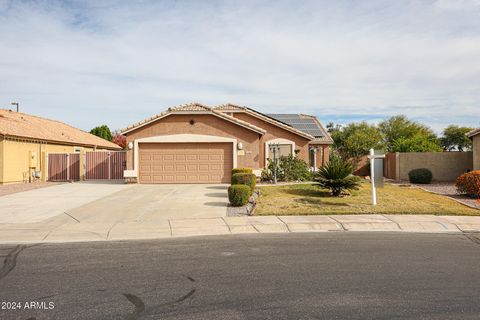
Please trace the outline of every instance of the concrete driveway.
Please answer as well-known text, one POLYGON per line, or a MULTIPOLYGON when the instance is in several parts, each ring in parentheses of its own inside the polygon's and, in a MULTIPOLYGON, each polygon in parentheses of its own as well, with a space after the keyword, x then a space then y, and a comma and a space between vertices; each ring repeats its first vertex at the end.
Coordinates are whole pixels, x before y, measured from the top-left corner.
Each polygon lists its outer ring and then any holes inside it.
POLYGON ((5 242, 20 241, 78 241, 114 239, 133 239, 165 237, 174 235, 172 228, 177 227, 187 234, 211 233, 211 228, 220 223, 225 233, 229 230, 222 218, 226 216, 228 200, 227 193, 228 185, 146 185, 104 184, 74 183, 41 189, 0 197, 0 241, 5 242))
POLYGON ((173 219, 225 217, 226 213, 226 207, 228 203, 227 192, 227 185, 205 185, 201 184, 191 185, 135 185, 100 183, 75 183, 59 185, 41 189, 27 191, 0 197, 0 224, 14 223, 34 223, 55 221, 61 219, 66 215, 83 223, 92 223, 103 222, 108 223, 120 221, 155 221, 173 219))
POLYGON ((114 221, 150 222, 165 221, 171 219, 208 218, 225 217, 228 202, 227 191, 228 185, 189 184, 167 185, 143 185, 139 184, 95 201, 70 211, 69 214, 83 223, 109 222, 114 221))
POLYGON ((40 222, 65 213, 73 209, 120 191, 131 187, 130 185, 109 183, 97 183, 83 182, 81 183, 69 183, 51 186, 47 188, 36 189, 3 196, 0 197, 0 223, 31 223, 40 222))

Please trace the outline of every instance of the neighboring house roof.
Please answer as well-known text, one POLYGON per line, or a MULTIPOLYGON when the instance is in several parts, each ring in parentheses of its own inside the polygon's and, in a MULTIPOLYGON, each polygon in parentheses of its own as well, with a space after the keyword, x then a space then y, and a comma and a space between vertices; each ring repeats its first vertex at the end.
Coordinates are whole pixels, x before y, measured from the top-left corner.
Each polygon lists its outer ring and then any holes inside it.
POLYGON ((480 134, 480 128, 478 128, 476 129, 471 131, 467 133, 467 136, 471 138, 475 136, 480 134))
POLYGON ((247 107, 244 107, 232 104, 225 104, 214 107, 214 109, 224 112, 232 111, 239 112, 244 112, 262 120, 282 128, 286 130, 301 136, 310 140, 315 140, 315 137, 310 134, 297 129, 293 127, 288 124, 273 118, 267 115, 247 107))
POLYGON ((63 144, 82 146, 97 147, 109 149, 121 149, 118 145, 96 136, 61 122, 32 115, 27 114, 4 109, 0 109, 0 135, 19 138, 26 138, 30 139, 63 144))
POLYGON ((287 124, 299 130, 309 134, 315 137, 314 142, 331 144, 333 141, 317 117, 311 115, 301 114, 266 114, 270 117, 287 124))
POLYGON ((244 121, 231 116, 219 111, 214 110, 214 109, 196 102, 191 103, 169 108, 167 111, 158 114, 129 126, 126 128, 121 130, 121 134, 125 134, 144 126, 151 123, 173 114, 198 113, 210 114, 248 129, 263 135, 267 132, 263 129, 244 121))

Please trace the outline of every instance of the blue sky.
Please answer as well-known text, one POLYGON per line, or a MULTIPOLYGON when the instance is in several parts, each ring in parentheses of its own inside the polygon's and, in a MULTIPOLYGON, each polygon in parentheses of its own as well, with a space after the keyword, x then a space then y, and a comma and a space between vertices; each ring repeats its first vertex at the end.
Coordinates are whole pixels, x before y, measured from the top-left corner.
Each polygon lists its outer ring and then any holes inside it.
POLYGON ((86 130, 104 122, 115 130, 176 105, 194 101, 214 105, 228 102, 248 106, 263 112, 298 112, 315 114, 324 122, 332 121, 339 123, 364 120, 375 122, 391 115, 403 114, 427 124, 438 132, 451 123, 480 127, 480 0, 368 1, 66 1, 0 1, 0 107, 8 107, 11 100, 19 101, 24 112, 55 118, 86 130))

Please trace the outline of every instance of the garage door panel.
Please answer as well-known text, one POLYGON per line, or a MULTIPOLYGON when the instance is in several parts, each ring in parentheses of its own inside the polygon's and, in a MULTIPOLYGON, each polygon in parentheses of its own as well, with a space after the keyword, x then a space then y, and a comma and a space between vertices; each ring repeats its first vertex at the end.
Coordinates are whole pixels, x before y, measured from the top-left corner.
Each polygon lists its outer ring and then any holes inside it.
POLYGON ((152 156, 151 158, 151 155, 148 154, 144 154, 140 156, 140 160, 142 160, 146 161, 151 160, 152 156))
POLYGON ((213 181, 220 180, 221 178, 221 176, 219 175, 211 175, 210 177, 211 181, 213 181))
POLYGON ((185 169, 187 168, 186 165, 181 164, 177 164, 176 166, 175 164, 175 171, 180 173, 188 171, 185 169))
POLYGON ((231 143, 151 143, 147 144, 140 144, 140 150, 139 177, 141 183, 226 183, 230 182, 230 177, 233 160, 231 143))
POLYGON ((198 169, 198 165, 194 164, 188 164, 187 167, 187 171, 190 172, 196 172, 200 171, 198 169))
POLYGON ((208 172, 209 170, 209 165, 207 164, 199 164, 198 167, 198 171, 203 172, 208 172))
POLYGON ((222 160, 222 156, 221 155, 213 154, 209 156, 211 157, 210 158, 209 160, 215 161, 222 160))
POLYGON ((186 181, 188 181, 190 183, 198 183, 199 181, 199 176, 197 175, 187 175, 186 177, 186 181))
POLYGON ((217 171, 222 170, 222 168, 223 166, 216 164, 211 164, 210 166, 210 170, 214 170, 217 171))

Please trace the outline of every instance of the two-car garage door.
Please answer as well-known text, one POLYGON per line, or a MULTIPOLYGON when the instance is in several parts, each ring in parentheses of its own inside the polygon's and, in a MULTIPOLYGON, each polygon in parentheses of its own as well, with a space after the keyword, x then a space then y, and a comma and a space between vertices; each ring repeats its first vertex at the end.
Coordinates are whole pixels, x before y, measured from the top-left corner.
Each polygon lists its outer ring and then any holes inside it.
POLYGON ((233 166, 232 143, 141 143, 139 146, 139 177, 140 183, 230 183, 231 170, 233 166))

